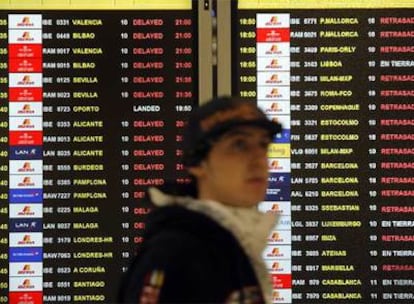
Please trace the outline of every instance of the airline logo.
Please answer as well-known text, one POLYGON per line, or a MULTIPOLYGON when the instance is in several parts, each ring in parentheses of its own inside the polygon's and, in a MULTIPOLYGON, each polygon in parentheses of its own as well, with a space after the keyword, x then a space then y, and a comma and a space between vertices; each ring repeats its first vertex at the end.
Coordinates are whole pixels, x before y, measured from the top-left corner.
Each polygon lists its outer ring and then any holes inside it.
POLYGON ((278 53, 279 52, 279 48, 277 44, 275 43, 274 45, 273 43, 267 52, 269 54, 270 52, 270 54, 274 53, 278 53))
POLYGON ((31 117, 30 118, 24 117, 10 117, 9 120, 9 130, 12 131, 23 131, 27 130, 32 131, 40 131, 43 129, 42 124, 42 117, 36 117, 31 117))
POLYGON ((273 83, 279 83, 281 82, 279 78, 279 75, 277 74, 273 74, 264 82, 272 84, 273 83))
POLYGON ((265 114, 270 115, 277 115, 275 114, 282 115, 290 115, 290 102, 288 101, 263 101, 259 100, 258 102, 258 106, 265 114))
POLYGON ((290 173, 271 173, 269 177, 268 178, 268 188, 266 191, 266 200, 271 201, 285 201, 290 200, 290 173))
MULTIPOLYGON (((277 223, 269 235, 267 240, 269 244, 291 244, 291 236, 290 217, 289 219, 284 221, 289 223, 289 227, 286 227, 286 225, 281 225, 279 220, 277 223)), ((287 218, 287 215, 283 217, 287 218)))
POLYGON ((286 72, 290 71, 290 59, 289 57, 285 57, 279 56, 281 57, 258 57, 257 60, 257 71, 286 71, 286 72))
POLYGON ((10 174, 28 174, 32 173, 37 174, 42 174, 43 170, 42 169, 43 161, 41 160, 10 160, 9 163, 9 170, 10 174))
POLYGON ((257 14, 256 20, 257 28, 286 28, 290 27, 290 14, 257 14))
POLYGON ((25 74, 21 80, 17 82, 17 85, 25 86, 28 85, 32 85, 34 84, 34 80, 33 82, 30 77, 32 76, 26 74, 26 76, 25 74))
POLYGON ((36 184, 32 181, 32 177, 28 176, 24 176, 26 177, 23 177, 22 181, 17 184, 18 187, 34 187, 35 185, 36 184))
POLYGON ((10 247, 9 250, 9 262, 42 262, 43 258, 43 248, 41 247, 10 247))
POLYGON ((42 263, 10 263, 9 266, 9 273, 11 277, 16 276, 42 276, 42 263))
POLYGON ((42 31, 39 29, 10 29, 9 32, 9 44, 23 44, 21 43, 30 44, 41 44, 42 42, 42 31))
POLYGON ((9 103, 9 115, 12 116, 24 116, 28 117, 33 116, 42 116, 42 103, 38 102, 13 102, 9 103))
POLYGON ((271 184, 267 190, 266 188, 266 193, 265 200, 268 201, 285 201, 290 200, 291 196, 290 195, 290 187, 288 186, 283 186, 276 188, 272 185, 271 184))
POLYGON ((281 21, 280 23, 278 16, 277 15, 273 15, 265 24, 267 26, 274 26, 281 25, 281 21))
POLYGON ((10 219, 9 224, 9 231, 12 232, 42 232, 42 219, 10 219))
POLYGON ((282 240, 280 235, 279 232, 275 231, 273 231, 268 238, 268 242, 273 242, 271 243, 277 242, 281 242, 282 240))
POLYGON ((266 257, 282 257, 282 253, 281 255, 280 250, 278 247, 273 247, 275 248, 271 248, 271 250, 266 253, 266 257))
POLYGON ((270 60, 268 64, 266 66, 267 69, 277 69, 281 67, 281 65, 279 63, 278 59, 274 59, 270 60))
POLYGON ((268 148, 268 155, 266 155, 270 158, 290 158, 290 144, 271 143, 268 148))
POLYGON ((24 160, 37 159, 41 159, 42 157, 42 147, 40 146, 12 146, 11 148, 10 146, 10 151, 9 156, 11 160, 24 160))
POLYGON ((43 199, 43 189, 41 188, 37 189, 36 188, 32 189, 10 189, 9 192, 9 199, 10 203, 42 203, 43 199))
POLYGON ((280 292, 276 290, 273 290, 272 293, 272 303, 278 302, 279 301, 284 300, 281 296, 280 292))
POLYGON ((18 87, 26 88, 35 87, 39 88, 42 87, 42 74, 40 73, 11 73, 9 74, 10 86, 11 88, 18 87))
POLYGON ((281 289, 274 289, 272 292, 272 303, 276 303, 274 304, 281 303, 292 303, 292 290, 288 288, 285 288, 281 289))
MULTIPOLYGON (((273 141, 275 143, 290 143, 291 139, 291 132, 290 128, 282 128, 282 130, 282 131, 274 136, 273 141)), ((277 119, 276 121, 282 124, 282 126, 283 127, 287 126, 285 125, 277 119)))
POLYGON ((282 96, 279 91, 279 88, 273 88, 268 92, 270 93, 266 94, 266 98, 281 98, 282 96))
POLYGON ((12 14, 14 15, 9 15, 8 21, 9 27, 14 29, 17 28, 34 28, 41 29, 42 27, 42 19, 41 15, 37 14, 12 14))
POLYGON ((18 170, 18 172, 34 172, 35 170, 32 166, 30 162, 28 161, 26 162, 24 162, 23 166, 21 166, 18 170))
POLYGON ((289 42, 290 40, 290 30, 287 28, 270 29, 262 28, 258 28, 257 31, 257 42, 261 43, 263 42, 267 43, 272 42, 277 43, 289 42))
POLYGON ((272 56, 278 55, 279 56, 290 56, 290 46, 289 42, 261 42, 256 45, 256 53, 257 57, 272 56))
POLYGON ((41 72, 42 70, 42 60, 39 58, 13 58, 9 60, 9 72, 12 73, 21 73, 25 72, 28 73, 41 72))
POLYGON ((39 189, 43 187, 42 183, 43 183, 42 179, 42 175, 11 175, 10 178, 10 188, 13 189, 28 189, 28 188, 32 189, 36 188, 39 189))
MULTIPOLYGON (((291 227, 285 227, 281 228, 278 222, 271 233, 269 234, 268 239, 268 243, 271 244, 291 244, 291 227)), ((290 220, 289 218, 289 222, 290 224, 290 220)))
POLYGON ((291 174, 286 172, 282 173, 271 173, 268 178, 269 185, 276 186, 274 187, 279 187, 290 186, 290 180, 291 174))
POLYGON ((277 258, 290 259, 291 257, 291 246, 289 245, 277 245, 279 246, 272 245, 268 245, 263 252, 263 257, 264 259, 273 258, 277 258))
POLYGON ((286 201, 276 202, 267 201, 263 201, 259 203, 258 207, 259 211, 263 212, 264 213, 271 213, 281 215, 290 215, 290 210, 291 206, 290 202, 286 201))
MULTIPOLYGON (((26 278, 26 279, 23 280, 21 284, 18 285, 18 289, 33 289, 34 287, 34 286, 31 282, 31 280, 26 278)), ((11 289, 13 289, 12 287, 11 289)))
POLYGON ((42 57, 42 45, 40 44, 10 44, 9 47, 9 58, 37 58, 41 59, 42 57))
POLYGON ((43 143, 43 131, 9 131, 9 143, 11 146, 20 145, 26 146, 27 145, 42 145, 43 143))
POLYGON ((33 44, 19 43, 17 44, 9 44, 9 58, 12 59, 32 59, 36 58, 41 60, 42 56, 42 45, 40 44, 33 44))
POLYGON ((13 88, 9 88, 9 101, 12 102, 25 102, 23 101, 32 102, 41 102, 43 97, 42 98, 43 91, 41 87, 26 88, 20 87, 17 87, 13 88))
POLYGON ((14 218, 42 218, 43 214, 42 204, 10 204, 9 207, 9 216, 11 219, 14 218))
POLYGON ((290 160, 285 158, 269 158, 268 161, 268 171, 272 173, 279 172, 291 172, 291 169, 290 160))
POLYGON ((271 280, 273 288, 291 288, 292 286, 292 281, 291 274, 272 274, 271 276, 271 280))
POLYGON ((290 274, 291 272, 291 262, 288 260, 276 260, 273 259, 269 260, 265 260, 265 263, 268 271, 272 274, 278 273, 279 274, 290 274))
POLYGON ((10 292, 8 293, 9 299, 9 303, 30 304, 44 303, 43 302, 43 292, 41 291, 34 291, 26 292, 23 291, 19 292, 10 292))
POLYGON ((257 74, 258 80, 257 82, 258 86, 265 85, 283 85, 287 86, 290 85, 290 72, 286 71, 286 72, 279 71, 276 71, 272 72, 258 72, 257 74))
POLYGON ((21 22, 16 25, 21 26, 25 27, 28 26, 30 27, 34 25, 31 21, 29 16, 25 16, 23 17, 21 22))
MULTIPOLYGON (((284 216, 280 216, 274 228, 273 229, 278 231, 281 235, 279 236, 282 236, 283 232, 281 231, 291 230, 291 218, 290 216, 282 215, 284 216)), ((282 238, 285 240, 287 240, 286 236, 282 238)))
POLYGON ((290 99, 290 91, 289 87, 283 86, 274 87, 262 86, 258 86, 257 90, 258 100, 270 100, 268 99, 277 100, 282 100, 289 101, 290 99))
POLYGON ((27 233, 10 233, 9 236, 10 242, 10 246, 15 247, 23 247, 21 246, 28 247, 38 247, 42 246, 42 232, 31 232, 27 233))
POLYGON ((22 41, 24 42, 28 41, 32 41, 35 39, 32 36, 30 31, 24 31, 21 36, 17 38, 19 40, 17 41, 22 41))
POLYGON ((9 279, 10 285, 9 290, 13 292, 18 291, 42 291, 43 280, 41 276, 37 277, 30 277, 26 276, 24 277, 10 277, 10 281, 9 279))

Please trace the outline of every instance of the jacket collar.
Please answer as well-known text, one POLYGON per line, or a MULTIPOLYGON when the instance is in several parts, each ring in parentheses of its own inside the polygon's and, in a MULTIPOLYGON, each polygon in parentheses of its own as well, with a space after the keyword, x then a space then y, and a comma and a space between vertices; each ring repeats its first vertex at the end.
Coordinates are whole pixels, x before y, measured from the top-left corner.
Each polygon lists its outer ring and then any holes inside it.
POLYGON ((198 200, 188 196, 176 196, 167 194, 162 192, 156 188, 150 188, 148 191, 152 202, 159 207, 174 205, 178 205, 190 210, 206 215, 227 230, 231 232, 241 245, 250 261, 260 284, 266 303, 271 303, 272 287, 270 281, 270 276, 262 258, 262 253, 266 246, 266 240, 270 233, 272 227, 276 224, 277 216, 270 214, 265 214, 258 211, 255 207, 251 208, 228 206, 212 200, 198 200))

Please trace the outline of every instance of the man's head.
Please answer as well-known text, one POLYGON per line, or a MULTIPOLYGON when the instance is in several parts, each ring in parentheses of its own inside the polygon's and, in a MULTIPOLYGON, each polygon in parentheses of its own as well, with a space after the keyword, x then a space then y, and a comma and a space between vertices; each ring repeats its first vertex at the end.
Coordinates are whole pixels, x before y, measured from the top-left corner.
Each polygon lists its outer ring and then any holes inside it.
POLYGON ((229 205, 250 206, 254 205, 264 198, 268 178, 267 155, 267 148, 274 135, 281 131, 281 126, 269 120, 263 112, 253 103, 235 98, 223 97, 211 101, 199 107, 193 114, 189 120, 184 139, 184 162, 189 172, 196 178, 198 187, 199 197, 205 199, 213 199, 229 205))

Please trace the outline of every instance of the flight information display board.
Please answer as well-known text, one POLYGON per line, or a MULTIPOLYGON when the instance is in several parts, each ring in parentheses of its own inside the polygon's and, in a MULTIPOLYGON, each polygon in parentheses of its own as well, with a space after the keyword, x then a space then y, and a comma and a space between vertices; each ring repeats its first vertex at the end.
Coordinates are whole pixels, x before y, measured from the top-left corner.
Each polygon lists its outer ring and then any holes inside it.
POLYGON ((167 179, 185 183, 186 179, 180 160, 183 125, 192 109, 198 104, 197 54, 198 38, 197 4, 189 0, 175 1, 49 1, 24 1, 1 1, 0 22, 0 236, 0 303, 114 303, 119 281, 138 245, 142 241, 143 219, 150 210, 141 201, 148 186, 162 185, 167 179))
POLYGON ((414 1, 246 1, 240 0, 232 5, 232 90, 234 94, 257 103, 270 117, 282 123, 284 132, 274 140, 269 153, 270 182, 266 201, 261 204, 261 210, 281 214, 280 221, 269 238, 269 245, 264 257, 272 275, 273 303, 414 303, 414 237, 413 233, 414 193, 414 131, 414 72, 414 1))

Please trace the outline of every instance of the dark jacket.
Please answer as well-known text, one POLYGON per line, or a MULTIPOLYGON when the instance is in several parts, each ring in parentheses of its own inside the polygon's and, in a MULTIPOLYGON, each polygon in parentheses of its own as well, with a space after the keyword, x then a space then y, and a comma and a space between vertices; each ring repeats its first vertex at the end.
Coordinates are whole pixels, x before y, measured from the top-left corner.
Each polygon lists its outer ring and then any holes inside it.
POLYGON ((133 261, 123 283, 120 294, 120 303, 155 303, 159 302, 168 303, 264 303, 262 292, 252 264, 239 242, 232 233, 207 215, 189 209, 179 205, 170 205, 154 209, 148 216, 143 246, 133 261))

